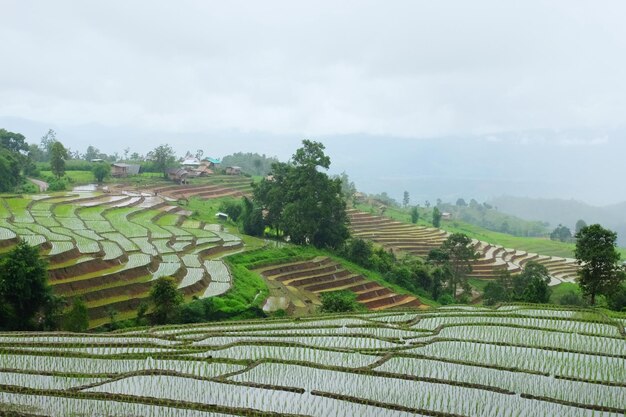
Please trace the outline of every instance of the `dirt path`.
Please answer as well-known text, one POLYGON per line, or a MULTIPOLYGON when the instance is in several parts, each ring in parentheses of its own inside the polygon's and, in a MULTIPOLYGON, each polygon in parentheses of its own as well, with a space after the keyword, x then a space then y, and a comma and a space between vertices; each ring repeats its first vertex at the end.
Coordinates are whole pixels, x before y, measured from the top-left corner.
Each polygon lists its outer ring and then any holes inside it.
POLYGON ((49 184, 41 180, 36 179, 32 178, 28 178, 28 180, 39 187, 39 191, 42 192, 44 192, 48 190, 49 184))

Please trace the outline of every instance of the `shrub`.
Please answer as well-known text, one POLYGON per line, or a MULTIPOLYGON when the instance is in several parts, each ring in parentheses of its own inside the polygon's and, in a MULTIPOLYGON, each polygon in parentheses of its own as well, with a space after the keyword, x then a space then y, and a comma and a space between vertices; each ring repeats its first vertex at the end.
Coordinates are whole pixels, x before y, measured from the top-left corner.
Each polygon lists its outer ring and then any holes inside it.
POLYGON ((320 296, 322 302, 321 311, 329 313, 346 312, 356 311, 363 308, 356 300, 357 297, 355 293, 345 290, 340 291, 326 292, 320 296))
POLYGON ((558 301, 560 305, 577 306, 586 306, 587 302, 585 301, 580 293, 573 291, 568 291, 560 297, 558 301))

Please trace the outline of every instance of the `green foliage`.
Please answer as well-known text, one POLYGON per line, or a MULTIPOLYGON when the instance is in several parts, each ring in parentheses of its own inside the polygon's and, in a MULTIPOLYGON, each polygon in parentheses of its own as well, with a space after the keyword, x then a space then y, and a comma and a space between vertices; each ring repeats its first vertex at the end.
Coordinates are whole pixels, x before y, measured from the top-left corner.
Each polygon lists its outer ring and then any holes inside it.
POLYGON ((71 309, 64 315, 63 324, 63 329, 72 332, 83 332, 87 330, 89 326, 89 319, 88 310, 86 305, 82 298, 78 297, 74 299, 71 309))
POLYGON ((234 222, 237 222, 242 213, 243 209, 242 205, 239 201, 233 200, 224 200, 220 205, 218 209, 219 211, 224 213, 228 215, 234 222))
POLYGON ((436 207, 433 209, 432 216, 432 222, 433 226, 437 228, 440 227, 442 215, 438 207, 436 207))
POLYGON ((98 183, 103 183, 104 179, 108 178, 111 172, 111 166, 107 163, 96 163, 92 168, 92 172, 95 178, 98 183))
POLYGON ((16 246, 2 261, 0 265, 0 299, 3 306, 0 319, 0 327, 12 330, 30 330, 41 326, 36 321, 36 315, 40 314, 41 322, 43 320, 47 306, 54 302, 54 297, 47 281, 47 263, 40 257, 38 248, 21 241, 16 246))
POLYGON ((626 311, 626 282, 623 282, 617 289, 607 296, 607 300, 609 308, 616 311, 626 311))
POLYGON ((576 236, 577 240, 575 254, 577 260, 580 265, 578 282, 584 294, 590 297, 591 305, 595 304, 596 295, 601 294, 607 295, 616 290, 624 280, 624 269, 619 265, 620 255, 616 248, 617 234, 609 230, 602 228, 598 223, 584 228, 576 236))
POLYGON ((25 137, 21 134, 8 131, 4 129, 0 129, 0 147, 5 149, 12 153, 16 154, 22 152, 26 152, 29 150, 28 146, 25 141, 25 137))
MULTIPOLYGON (((454 297, 457 297, 457 287, 463 288, 465 292, 469 292, 470 288, 467 279, 467 275, 472 272, 472 262, 479 257, 474 248, 472 241, 467 235, 459 233, 452 233, 441 246, 440 253, 430 251, 432 256, 437 255, 436 261, 443 267, 449 270, 447 286, 454 297)), ((429 256, 430 260, 433 261, 433 257, 429 256)))
POLYGON ((6 149, 0 148, 0 192, 9 192, 14 190, 20 179, 20 161, 13 153, 6 149))
POLYGON ((563 242, 571 242, 572 240, 572 235, 570 229, 560 224, 559 224, 550 235, 550 239, 553 240, 557 240, 563 242))
POLYGON ((580 219, 576 222, 575 229, 575 233, 579 233, 583 228, 587 227, 587 225, 585 221, 581 219, 580 219))
POLYGON ((450 212, 455 221, 460 221, 484 228, 492 231, 510 234, 516 236, 532 236, 543 237, 547 236, 548 232, 545 224, 539 221, 528 221, 497 210, 485 203, 481 204, 472 198, 468 206, 462 198, 455 204, 444 203, 438 206, 441 211, 450 212))
POLYGON ((229 155, 222 158, 221 166, 225 167, 230 166, 240 166, 243 172, 250 175, 261 176, 267 175, 271 170, 272 164, 279 162, 277 158, 264 155, 260 155, 256 153, 243 153, 240 152, 229 155))
POLYGON ((53 179, 49 182, 48 191, 63 191, 67 189, 68 187, 68 181, 64 178, 56 178, 54 179, 53 179))
POLYGON ((410 198, 409 193, 408 191, 404 191, 403 196, 403 207, 406 208, 409 206, 410 198))
POLYGON ((484 299, 486 305, 492 305, 498 302, 509 302, 548 303, 550 299, 551 291, 549 287, 550 278, 548 270, 542 265, 534 261, 529 261, 520 274, 513 276, 506 270, 502 271, 496 281, 488 284, 484 290, 484 299))
POLYGON ((280 163, 273 164, 273 176, 271 180, 265 179, 254 187, 254 203, 268 213, 265 219, 268 225, 288 237, 294 244, 305 245, 310 244, 319 248, 324 247, 339 248, 349 235, 347 224, 346 204, 342 197, 341 180, 331 179, 324 173, 317 171, 318 167, 326 169, 330 166, 330 158, 323 153, 324 146, 318 142, 303 140, 303 147, 296 151, 290 164, 280 163))
POLYGON ((558 302, 560 305, 575 306, 586 306, 587 303, 580 292, 569 290, 563 294, 559 297, 558 302))
POLYGON ((326 313, 336 313, 357 311, 364 308, 361 304, 357 302, 357 295, 351 291, 343 290, 341 291, 323 292, 320 297, 322 304, 319 310, 326 313))
POLYGON ((50 166, 53 173, 57 179, 61 178, 65 173, 65 162, 68 157, 68 154, 66 149, 60 142, 56 141, 51 145, 50 152, 50 166))
POLYGON ((171 146, 167 144, 162 144, 155 148, 155 149, 148 153, 147 158, 149 160, 152 162, 155 170, 162 173, 164 178, 167 178, 167 169, 175 165, 175 155, 173 150, 171 146))
POLYGON ((254 202, 244 196, 242 200, 243 205, 242 212, 242 225, 244 233, 253 236, 261 236, 264 234, 265 226, 265 220, 264 222, 262 211, 260 207, 255 206, 254 202))
POLYGON ((150 291, 150 299, 152 306, 152 320, 154 324, 160 324, 171 323, 177 318, 179 307, 183 301, 183 295, 177 288, 177 282, 171 277, 161 277, 156 280, 150 291))
POLYGON ((415 224, 418 222, 419 218, 419 212, 418 208, 414 206, 414 207, 411 208, 411 223, 415 224))

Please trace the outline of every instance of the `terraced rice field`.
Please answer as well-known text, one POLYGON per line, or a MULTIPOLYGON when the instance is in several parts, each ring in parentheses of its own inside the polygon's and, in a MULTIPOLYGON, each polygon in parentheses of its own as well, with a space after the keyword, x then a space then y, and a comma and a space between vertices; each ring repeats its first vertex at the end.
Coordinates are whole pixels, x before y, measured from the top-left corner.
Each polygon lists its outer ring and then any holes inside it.
POLYGON ((111 416, 296 416, 377 417, 440 416, 444 417, 555 416, 623 416, 626 403, 626 340, 622 320, 612 320, 596 312, 517 306, 509 306, 495 310, 468 307, 369 313, 344 316, 320 316, 297 320, 265 320, 163 327, 105 334, 22 333, 0 334, 0 413, 13 410, 32 416, 106 415, 111 416))
POLYGON ((246 195, 251 195, 251 179, 241 176, 217 175, 212 175, 204 180, 202 184, 186 185, 173 185, 154 188, 152 191, 162 196, 177 199, 187 199, 194 197, 206 199, 210 198, 233 197, 240 197, 246 195))
POLYGON ((181 291, 188 297, 194 296, 203 297, 221 295, 232 285, 227 267, 221 260, 205 261, 210 255, 238 250, 244 245, 237 236, 212 230, 213 226, 186 219, 189 213, 172 204, 167 197, 142 193, 108 194, 89 192, 74 192, 63 194, 0 198, 0 251, 8 251, 21 238, 40 247, 49 262, 49 281, 57 294, 70 297, 80 296, 86 301, 91 320, 96 322, 109 316, 111 309, 121 313, 134 311, 147 296, 153 281, 162 276, 172 276, 178 280, 181 291))
POLYGON ((332 291, 347 290, 354 292, 357 296, 357 300, 369 309, 374 310, 382 310, 394 308, 421 307, 420 301, 414 296, 398 294, 387 288, 358 274, 353 273, 328 257, 319 257, 308 261, 294 262, 268 266, 255 270, 267 279, 280 282, 288 288, 293 287, 299 290, 316 294, 332 291))
MULTIPOLYGON (((430 250, 437 248, 447 239, 448 233, 440 229, 413 225, 395 221, 385 217, 377 216, 355 210, 349 210, 349 214, 353 236, 373 241, 394 252, 407 253, 426 258, 430 250)), ((473 271, 469 277, 485 279, 495 279, 501 271, 507 270, 514 274, 519 273, 527 262, 534 261, 544 265, 552 276, 551 286, 564 282, 574 282, 577 275, 578 266, 574 259, 545 256, 495 245, 480 241, 474 240, 474 246, 479 255, 479 259, 473 263, 473 271)))

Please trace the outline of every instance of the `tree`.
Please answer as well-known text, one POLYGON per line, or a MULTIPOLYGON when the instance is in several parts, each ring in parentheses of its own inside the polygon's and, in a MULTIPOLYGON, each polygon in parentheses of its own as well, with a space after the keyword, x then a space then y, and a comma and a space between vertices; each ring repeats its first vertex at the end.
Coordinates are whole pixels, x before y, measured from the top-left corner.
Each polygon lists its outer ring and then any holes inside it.
POLYGON ((553 240, 557 240, 563 242, 570 242, 572 239, 572 235, 570 229, 563 225, 559 224, 550 235, 550 239, 553 240))
POLYGON ((57 141, 56 137, 56 133, 53 129, 49 129, 47 133, 41 138, 40 143, 40 147, 43 153, 43 161, 49 161, 51 157, 52 145, 57 141))
POLYGON ((404 208, 408 207, 410 200, 409 196, 409 192, 408 191, 404 191, 403 198, 403 206, 404 208))
POLYGON ((518 275, 513 278, 513 289, 512 300, 534 303, 548 303, 551 291, 549 285, 551 278, 549 272, 545 266, 534 261, 529 261, 524 267, 523 271, 518 275))
POLYGON ((584 220, 580 219, 576 222, 575 227, 575 233, 579 233, 583 228, 587 226, 586 222, 584 220))
POLYGON ((254 204, 254 202, 244 196, 243 199, 243 206, 241 216, 243 229, 244 233, 253 236, 263 236, 265 229, 265 222, 263 218, 262 210, 254 204))
POLYGON ((267 225, 286 236, 295 244, 306 245, 310 244, 317 247, 340 248, 349 236, 346 203, 342 195, 341 180, 337 178, 329 178, 327 174, 318 171, 318 168, 328 169, 330 165, 330 158, 324 154, 324 145, 318 142, 303 140, 303 146, 297 150, 289 163, 276 163, 272 165, 273 170, 271 179, 264 179, 258 184, 254 185, 254 204, 266 213, 265 220, 267 225))
POLYGON ((156 280, 150 291, 150 299, 153 309, 152 320, 154 324, 164 324, 173 321, 177 316, 179 308, 183 301, 183 295, 177 288, 177 282, 171 277, 161 277, 156 280))
POLYGON ((73 299, 73 303, 71 308, 65 315, 63 322, 63 329, 72 332, 83 332, 87 330, 89 326, 89 319, 88 310, 86 305, 82 298, 78 297, 73 299))
POLYGON ((92 172, 98 183, 102 183, 106 177, 107 178, 110 175, 111 171, 111 167, 108 163, 104 163, 100 162, 101 163, 96 163, 92 168, 92 172))
POLYGON ((0 146, 6 149, 10 152, 15 153, 20 153, 24 154, 28 152, 29 148, 28 144, 25 142, 25 138, 22 134, 18 133, 11 132, 4 129, 0 129, 0 146))
POLYGON ((152 151, 148 153, 147 158, 153 162, 155 169, 163 173, 164 178, 167 178, 167 169, 174 165, 175 161, 175 155, 173 150, 170 145, 163 144, 160 145, 152 151))
POLYGON ((620 255, 616 248, 617 233, 603 228, 599 223, 582 228, 576 235, 576 243, 575 256, 580 267, 578 274, 578 282, 584 294, 590 297, 590 302, 594 306, 597 293, 607 295, 616 290, 624 279, 623 268, 619 265, 620 255))
POLYGON ((0 192, 8 192, 13 191, 20 181, 20 162, 13 153, 5 149, 0 148, 0 192))
POLYGON ((322 312, 332 313, 343 312, 349 312, 357 310, 361 307, 356 299, 357 297, 355 293, 347 290, 338 291, 325 292, 320 296, 322 304, 320 308, 322 312))
POLYGON ((460 233, 455 233, 450 235, 442 245, 440 251, 448 257, 448 263, 450 271, 450 279, 447 286, 451 289, 453 297, 457 297, 457 287, 461 287, 466 291, 470 290, 467 280, 467 275, 472 272, 472 262, 479 258, 474 248, 472 241, 467 235, 460 233))
POLYGON ((30 245, 24 241, 20 241, 16 246, 0 264, 0 300, 5 308, 4 317, 0 326, 15 330, 27 330, 34 329, 37 325, 34 320, 38 312, 42 315, 48 305, 55 300, 47 281, 47 263, 40 257, 38 248, 30 245))
POLYGON ((85 160, 90 161, 91 161, 95 159, 103 159, 105 158, 100 158, 101 155, 100 150, 91 145, 89 145, 86 150, 85 154, 83 156, 85 160))
POLYGON ((467 205, 467 204, 463 198, 458 198, 456 202, 456 206, 462 207, 466 207, 467 205))
POLYGON ((51 169, 53 173, 58 179, 65 174, 65 162, 68 157, 67 151, 61 142, 56 141, 51 145, 50 154, 50 163, 51 169))
POLYGON ((433 210, 432 217, 432 223, 434 227, 440 227, 442 215, 439 209, 440 208, 435 207, 433 210))
POLYGON ((418 222, 419 218, 419 212, 417 207, 415 205, 411 210, 411 221, 414 225, 415 224, 418 222))

